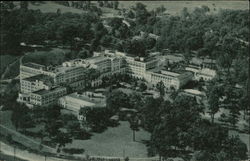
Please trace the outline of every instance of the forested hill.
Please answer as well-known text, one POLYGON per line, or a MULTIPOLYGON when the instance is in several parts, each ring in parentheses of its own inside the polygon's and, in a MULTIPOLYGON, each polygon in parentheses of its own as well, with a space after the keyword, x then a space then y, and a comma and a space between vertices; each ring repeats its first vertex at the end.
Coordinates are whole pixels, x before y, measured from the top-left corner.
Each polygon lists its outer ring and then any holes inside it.
MULTIPOLYGON (((118 5, 118 7, 110 2, 105 2, 100 1, 98 5, 94 5, 84 2, 82 10, 86 11, 81 14, 73 13, 63 13, 58 9, 53 13, 44 13, 39 10, 29 10, 30 3, 23 1, 17 9, 13 7, 13 3, 9 2, 2 6, 1 13, 1 54, 14 53, 18 55, 23 54, 19 43, 24 42, 28 44, 43 44, 48 41, 53 42, 57 45, 71 46, 72 51, 78 52, 89 43, 89 47, 85 49, 91 52, 100 50, 102 47, 114 49, 136 55, 145 56, 151 51, 160 51, 167 49, 183 53, 187 58, 194 54, 198 56, 208 56, 217 59, 217 63, 223 68, 228 69, 232 68, 237 69, 236 76, 239 82, 247 79, 249 43, 249 10, 222 10, 215 14, 210 14, 211 8, 205 5, 197 7, 192 12, 187 8, 183 8, 178 16, 164 14, 167 9, 163 6, 157 8, 153 11, 149 11, 144 3, 138 3, 130 9, 120 10, 118 5), (104 13, 99 9, 104 7, 108 8, 113 6, 128 22, 129 26, 123 23, 122 18, 115 17, 110 19, 104 23, 100 16, 104 13), (142 31, 160 36, 157 40, 147 35, 137 37, 142 31), (74 38, 79 38, 83 42, 76 42, 74 38)), ((79 7, 78 2, 73 8, 79 7)), ((61 5, 69 5, 68 4, 59 4, 61 5)))

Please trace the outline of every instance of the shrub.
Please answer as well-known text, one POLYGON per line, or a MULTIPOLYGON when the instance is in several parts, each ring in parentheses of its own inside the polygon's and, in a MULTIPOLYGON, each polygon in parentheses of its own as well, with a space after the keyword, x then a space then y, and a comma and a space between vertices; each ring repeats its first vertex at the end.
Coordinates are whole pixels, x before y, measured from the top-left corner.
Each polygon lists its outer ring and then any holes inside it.
POLYGON ((73 154, 81 154, 85 152, 85 150, 84 149, 72 148, 64 148, 62 151, 66 153, 73 154))

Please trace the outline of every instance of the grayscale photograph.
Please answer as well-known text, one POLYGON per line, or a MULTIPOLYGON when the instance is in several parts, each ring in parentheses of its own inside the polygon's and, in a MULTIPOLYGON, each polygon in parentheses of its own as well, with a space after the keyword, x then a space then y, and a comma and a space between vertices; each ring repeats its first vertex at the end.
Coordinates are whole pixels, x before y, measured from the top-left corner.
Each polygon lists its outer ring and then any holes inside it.
POLYGON ((250 17, 248 0, 201 0, 131 1, 0 1, 0 78, 0 161, 250 161, 249 55, 250 17))

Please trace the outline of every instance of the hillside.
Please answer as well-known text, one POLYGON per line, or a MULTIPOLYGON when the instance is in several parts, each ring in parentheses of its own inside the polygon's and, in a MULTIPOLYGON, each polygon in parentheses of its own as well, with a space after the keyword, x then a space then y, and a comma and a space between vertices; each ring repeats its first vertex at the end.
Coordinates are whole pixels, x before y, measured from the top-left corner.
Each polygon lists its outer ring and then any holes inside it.
MULTIPOLYGON (((244 10, 249 9, 249 1, 139 1, 142 3, 146 5, 148 10, 151 10, 158 7, 162 6, 162 5, 167 9, 167 13, 171 14, 169 15, 174 15, 180 13, 181 10, 185 7, 187 7, 188 11, 193 11, 195 7, 198 7, 204 5, 208 6, 210 8, 211 12, 216 12, 220 10, 221 9, 225 9, 244 10)), ((138 2, 134 1, 120 1, 120 8, 128 8, 136 4, 138 2)))
MULTIPOLYGON (((152 10, 163 5, 167 10, 167 11, 170 15, 174 15, 180 13, 181 10, 185 7, 187 7, 189 11, 193 11, 195 7, 199 7, 200 6, 205 5, 209 7, 212 13, 217 12, 221 9, 227 9, 244 10, 249 9, 249 1, 138 1, 146 5, 148 10, 152 10)), ((39 9, 43 12, 45 13, 50 12, 55 12, 58 10, 56 9, 61 9, 62 14, 63 13, 67 12, 78 13, 80 14, 85 12, 85 11, 71 7, 60 5, 51 1, 44 1, 39 3, 33 4, 29 3, 29 9, 33 9, 35 10, 39 9)), ((119 8, 129 8, 137 3, 137 1, 119 1, 119 8)), ((102 10, 104 14, 111 12, 116 12, 118 11, 109 8, 103 7, 102 10)), ((97 4, 94 0, 93 4, 97 4)), ((17 5, 20 2, 16 2, 17 5)))

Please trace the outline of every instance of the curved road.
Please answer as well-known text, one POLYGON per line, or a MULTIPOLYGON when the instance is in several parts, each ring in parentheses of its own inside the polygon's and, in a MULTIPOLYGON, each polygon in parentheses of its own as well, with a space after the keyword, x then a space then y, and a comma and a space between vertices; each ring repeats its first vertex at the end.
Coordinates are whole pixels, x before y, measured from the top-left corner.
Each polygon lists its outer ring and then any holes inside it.
MULTIPOLYGON (((18 158, 30 161, 45 161, 45 156, 40 155, 28 152, 27 150, 23 150, 16 148, 15 149, 15 156, 18 158)), ((9 145, 6 144, 2 142, 0 142, 0 149, 2 153, 12 156, 14 156, 14 148, 9 145)), ((54 158, 50 157, 46 157, 46 161, 67 161, 63 159, 54 158)))

